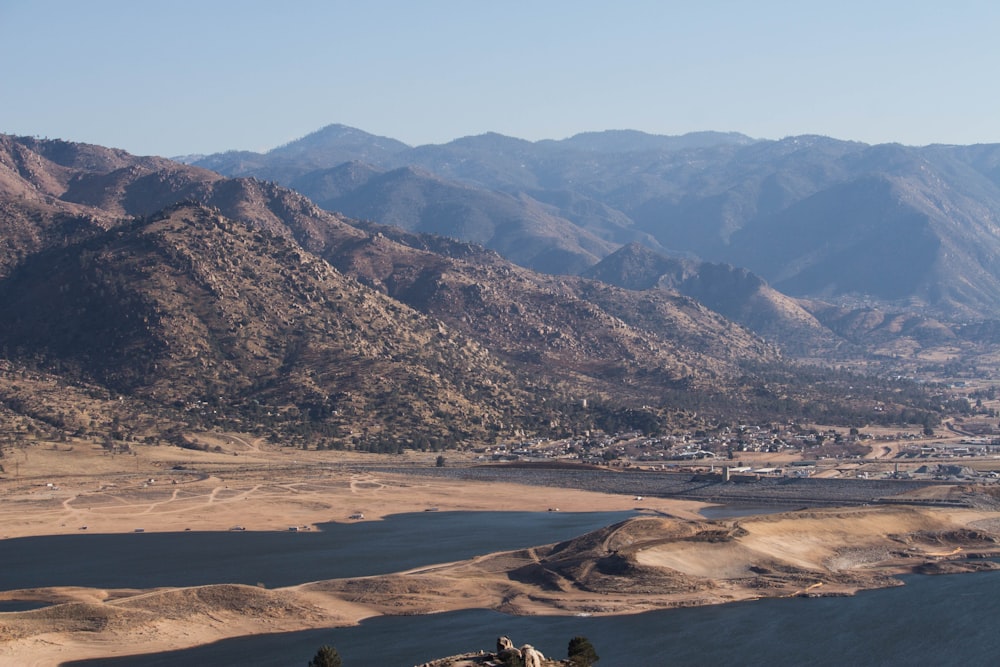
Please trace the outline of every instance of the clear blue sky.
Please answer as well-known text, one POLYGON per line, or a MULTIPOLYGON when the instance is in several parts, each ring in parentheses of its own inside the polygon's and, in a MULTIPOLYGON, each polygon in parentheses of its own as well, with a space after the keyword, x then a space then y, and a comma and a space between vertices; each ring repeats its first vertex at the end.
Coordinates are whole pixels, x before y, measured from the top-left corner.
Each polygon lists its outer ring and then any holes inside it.
POLYGON ((871 143, 896 142, 907 144, 1000 142, 1000 4, 994 1, 855 0, 629 1, 343 0, 267 2, 224 0, 0 0, 0 132, 54 137, 120 147, 138 154, 178 155, 236 149, 266 150, 332 123, 341 123, 417 145, 491 131, 528 139, 562 138, 581 131, 629 128, 667 135, 702 130, 738 131, 761 139, 816 133, 871 143))

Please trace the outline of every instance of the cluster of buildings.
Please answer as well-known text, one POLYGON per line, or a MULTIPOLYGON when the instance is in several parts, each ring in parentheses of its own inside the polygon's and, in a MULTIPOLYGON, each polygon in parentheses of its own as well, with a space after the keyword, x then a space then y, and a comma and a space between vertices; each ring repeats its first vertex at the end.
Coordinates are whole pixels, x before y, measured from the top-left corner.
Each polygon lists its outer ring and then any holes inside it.
MULTIPOLYGON (((708 433, 701 431, 652 436, 634 432, 552 440, 537 439, 475 450, 480 462, 529 462, 540 463, 577 462, 610 467, 719 473, 762 476, 808 477, 823 469, 834 475, 867 478, 895 477, 912 478, 909 472, 900 472, 900 464, 909 461, 958 457, 1000 458, 1000 440, 987 438, 967 439, 959 443, 927 439, 912 433, 893 433, 876 436, 853 429, 843 430, 806 428, 790 424, 780 425, 724 427, 708 433)), ((934 477, 936 468, 928 468, 925 476, 934 477)))
POLYGON ((868 437, 856 433, 846 434, 833 430, 822 432, 815 430, 803 430, 793 426, 740 426, 735 428, 725 427, 711 433, 699 431, 666 435, 648 436, 635 432, 553 440, 537 439, 510 445, 502 445, 476 450, 480 461, 510 461, 569 460, 601 465, 614 463, 636 465, 648 465, 661 463, 729 461, 738 459, 741 453, 751 452, 755 453, 806 452, 810 449, 826 444, 840 446, 847 456, 850 448, 868 437))

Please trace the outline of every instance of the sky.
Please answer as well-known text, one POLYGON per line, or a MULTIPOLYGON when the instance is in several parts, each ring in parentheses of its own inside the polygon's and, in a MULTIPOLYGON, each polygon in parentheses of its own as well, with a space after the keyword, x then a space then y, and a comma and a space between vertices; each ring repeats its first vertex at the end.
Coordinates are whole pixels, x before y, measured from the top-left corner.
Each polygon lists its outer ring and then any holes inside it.
POLYGON ((169 157, 234 149, 265 151, 336 122, 418 146, 491 131, 530 140, 563 138, 581 132, 628 128, 668 136, 703 130, 734 131, 765 140, 810 133, 869 143, 899 142, 906 145, 1000 143, 1000 2, 965 0, 938 1, 688 0, 572 0, 342 0, 266 2, 251 0, 0 0, 0 132, 87 142, 169 157))

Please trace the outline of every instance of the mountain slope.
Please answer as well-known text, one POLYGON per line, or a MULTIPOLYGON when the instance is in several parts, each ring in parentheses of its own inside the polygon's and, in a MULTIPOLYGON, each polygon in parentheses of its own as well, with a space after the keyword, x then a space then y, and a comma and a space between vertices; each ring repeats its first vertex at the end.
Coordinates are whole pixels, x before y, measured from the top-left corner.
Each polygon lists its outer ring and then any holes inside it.
MULTIPOLYGON (((709 133, 670 138, 627 131, 582 134, 565 140, 530 142, 493 133, 458 139, 447 144, 400 148, 376 155, 378 168, 416 167, 448 181, 543 202, 551 216, 570 221, 605 242, 619 246, 636 240, 652 248, 748 268, 782 292, 809 298, 835 299, 840 305, 873 304, 892 309, 916 308, 930 315, 956 320, 1000 316, 1000 191, 1000 146, 930 146, 870 145, 815 136, 790 137, 777 141, 752 141, 743 136, 709 133)), ((536 260, 514 254, 537 239, 529 227, 546 223, 526 214, 510 243, 495 248, 518 261, 542 268, 536 260)), ((482 211, 471 208, 457 213, 474 227, 482 211)), ((435 212, 436 199, 429 191, 420 207, 435 212)), ((453 222, 444 226, 462 234, 462 226, 453 222)), ((372 209, 372 215, 392 216, 389 211, 372 209)), ((369 153, 378 142, 368 138, 369 153)))
POLYGON ((694 393, 736 386, 743 365, 775 362, 776 352, 753 335, 689 299, 667 292, 643 296, 578 278, 556 278, 526 270, 481 247, 395 229, 387 233, 321 210, 302 195, 257 179, 225 179, 207 170, 84 147, 77 152, 92 154, 94 166, 53 162, 21 140, 11 138, 6 145, 34 167, 11 172, 5 182, 11 192, 42 192, 29 201, 50 223, 66 212, 95 221, 72 236, 42 233, 6 257, 11 270, 0 278, 0 347, 11 360, 59 374, 72 383, 93 382, 125 398, 202 423, 281 436, 382 449, 422 442, 435 443, 592 428, 598 415, 580 409, 581 398, 590 398, 612 412, 655 403, 652 415, 694 393))
POLYGON ((117 391, 168 404, 203 402, 242 420, 259 419, 262 409, 272 413, 263 422, 293 420, 312 412, 307 422, 329 430, 331 426, 378 431, 382 422, 391 418, 396 429, 442 438, 453 432, 482 432, 472 424, 497 421, 500 405, 524 405, 510 372, 477 343, 442 330, 439 324, 348 278, 287 240, 227 219, 215 210, 195 205, 179 205, 147 222, 127 224, 79 245, 55 249, 32 257, 0 285, 0 304, 7 316, 0 325, 0 339, 7 348, 68 367, 117 391), (491 383, 485 399, 476 387, 488 377, 491 383))
POLYGON ((380 166, 389 164, 393 155, 409 149, 408 145, 393 139, 374 135, 344 125, 332 124, 301 138, 262 154, 245 151, 234 151, 207 156, 199 156, 192 164, 230 176, 252 176, 284 183, 311 171, 330 168, 345 162, 358 161, 380 166))
POLYGON ((651 396, 682 386, 705 389, 713 382, 730 382, 742 361, 774 361, 775 352, 755 337, 694 302, 673 294, 641 295, 575 278, 551 278, 515 266, 495 255, 455 260, 401 247, 380 234, 336 252, 331 258, 343 272, 353 275, 478 340, 504 358, 527 366, 531 373, 564 378, 601 394, 636 397, 651 396))
POLYGON ((748 145, 756 141, 740 133, 730 132, 726 133, 708 131, 687 133, 679 136, 670 136, 656 135, 633 130, 606 130, 602 131, 580 133, 559 141, 543 141, 538 143, 560 147, 609 153, 621 153, 645 151, 676 150, 711 147, 721 145, 748 145))
POLYGON ((480 244, 497 251, 520 265, 549 273, 574 274, 591 265, 614 248, 612 244, 595 237, 580 227, 551 213, 547 208, 526 195, 516 196, 445 181, 426 172, 409 168, 403 168, 384 173, 365 172, 357 163, 348 163, 332 170, 310 173, 307 178, 295 181, 298 190, 313 200, 324 209, 341 212, 351 217, 374 220, 411 231, 441 235, 480 244), (359 184, 351 189, 336 186, 344 183, 359 184))
POLYGON ((760 278, 746 270, 727 265, 670 257, 635 243, 624 247, 606 258, 586 272, 584 276, 635 291, 664 290, 675 291, 696 300, 716 312, 781 345, 785 351, 800 352, 834 344, 831 332, 793 300, 771 288, 760 278))

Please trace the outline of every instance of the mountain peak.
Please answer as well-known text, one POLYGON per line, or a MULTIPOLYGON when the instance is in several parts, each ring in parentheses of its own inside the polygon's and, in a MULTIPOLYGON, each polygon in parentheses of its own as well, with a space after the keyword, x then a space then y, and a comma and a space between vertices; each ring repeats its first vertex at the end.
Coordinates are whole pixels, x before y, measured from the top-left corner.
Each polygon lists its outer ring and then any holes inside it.
POLYGON ((353 127, 341 124, 330 124, 318 130, 271 150, 269 154, 285 155, 305 150, 315 150, 319 148, 330 148, 348 146, 378 146, 389 151, 403 150, 410 148, 407 144, 391 138, 375 135, 353 127))

